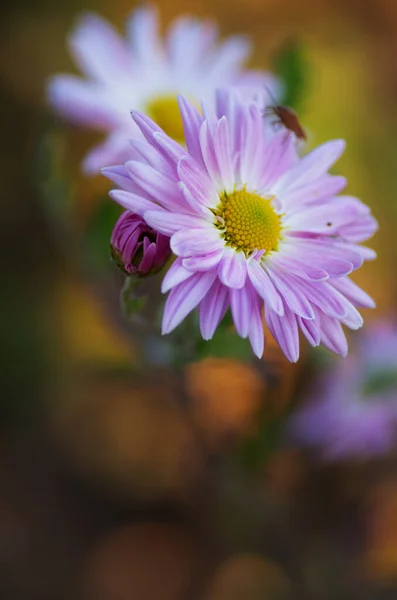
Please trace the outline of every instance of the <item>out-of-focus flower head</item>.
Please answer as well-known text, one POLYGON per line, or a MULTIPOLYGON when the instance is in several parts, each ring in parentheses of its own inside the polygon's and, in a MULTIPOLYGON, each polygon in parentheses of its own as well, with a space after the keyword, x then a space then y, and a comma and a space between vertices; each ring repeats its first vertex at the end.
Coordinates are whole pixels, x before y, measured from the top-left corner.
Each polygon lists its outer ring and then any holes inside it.
POLYGON ((217 86, 238 85, 249 95, 257 94, 264 106, 267 95, 266 86, 277 92, 277 86, 274 78, 264 72, 244 70, 243 65, 250 52, 250 42, 243 36, 234 36, 221 43, 217 43, 217 28, 214 23, 181 16, 171 25, 163 43, 159 35, 157 13, 153 7, 136 9, 127 23, 127 40, 122 39, 109 23, 94 13, 83 16, 69 38, 70 51, 87 79, 69 75, 57 75, 50 80, 48 91, 49 102, 58 113, 75 123, 107 132, 108 136, 104 143, 94 148, 85 158, 83 169, 88 173, 95 173, 105 165, 115 164, 128 160, 128 139, 141 134, 130 117, 131 108, 149 114, 172 138, 183 141, 183 129, 176 98, 178 93, 183 93, 194 102, 203 99, 210 101, 214 99, 214 91, 217 86))
POLYGON ((104 169, 104 174, 123 189, 111 191, 111 197, 126 208, 139 214, 156 230, 171 238, 171 249, 177 258, 163 279, 162 292, 169 292, 163 316, 163 333, 170 333, 198 305, 202 338, 210 340, 229 306, 238 335, 249 339, 255 353, 260 357, 264 348, 263 310, 268 327, 289 360, 297 362, 299 355, 299 328, 313 346, 321 344, 344 356, 348 351, 342 324, 357 330, 363 323, 356 307, 373 307, 373 301, 347 277, 375 254, 359 244, 373 234, 378 226, 368 208, 352 196, 335 196, 347 184, 343 177, 330 175, 327 171, 344 150, 344 142, 339 140, 326 143, 301 159, 297 155, 294 135, 284 130, 276 134, 264 130, 262 110, 257 103, 244 100, 235 88, 217 92, 215 111, 204 103, 202 116, 193 105, 181 96, 180 103, 187 148, 182 147, 163 132, 159 126, 146 116, 134 112, 134 118, 147 141, 133 140, 129 160, 124 166, 104 169))
POLYGON ((112 257, 121 269, 128 275, 140 275, 144 276, 149 274, 158 272, 164 265, 171 253, 169 242, 169 238, 154 230, 146 224, 143 218, 129 211, 125 211, 118 220, 114 228, 111 238, 111 249, 112 257))
POLYGON ((335 364, 318 382, 310 400, 290 421, 290 433, 294 439, 304 444, 322 447, 326 459, 341 459, 349 457, 363 458, 388 452, 394 445, 397 433, 397 323, 384 321, 371 324, 357 340, 355 348, 346 361, 335 364))

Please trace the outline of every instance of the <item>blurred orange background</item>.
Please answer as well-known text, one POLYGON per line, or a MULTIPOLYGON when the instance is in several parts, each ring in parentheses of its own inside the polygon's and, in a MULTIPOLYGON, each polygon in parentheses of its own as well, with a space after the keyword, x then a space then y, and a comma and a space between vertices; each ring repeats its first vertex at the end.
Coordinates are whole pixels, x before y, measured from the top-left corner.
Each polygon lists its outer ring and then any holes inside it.
MULTIPOLYGON (((118 292, 123 280, 115 271, 107 282, 88 269, 79 253, 86 227, 95 211, 97 198, 106 194, 110 184, 103 178, 84 179, 79 173, 80 160, 97 136, 75 128, 50 129, 51 117, 45 103, 45 83, 52 73, 75 70, 66 48, 66 37, 81 10, 97 10, 122 30, 124 20, 135 5, 125 1, 71 0, 65 4, 46 0, 17 0, 0 8, 0 39, 2 208, 2 363, 4 367, 0 439, 0 595, 7 600, 61 599, 106 600, 154 600, 391 599, 397 598, 397 464, 393 457, 365 465, 318 466, 296 450, 273 445, 272 434, 306 375, 301 365, 289 365, 270 341, 266 355, 274 377, 268 381, 266 367, 215 358, 189 365, 181 375, 162 368, 156 374, 138 371, 139 346, 119 313, 118 292), (48 152, 52 169, 62 174, 66 186, 57 188, 39 158, 48 152)), ((222 34, 247 33, 254 42, 253 66, 271 69, 273 57, 288 39, 299 39, 306 49, 310 75, 299 118, 310 133, 311 146, 339 136, 347 140, 347 149, 336 169, 349 180, 348 192, 358 196, 373 209, 381 231, 370 244, 378 253, 378 260, 363 267, 355 279, 377 300, 377 314, 394 314, 396 305, 397 217, 397 3, 385 0, 229 0, 193 0, 189 3, 161 0, 160 9, 164 29, 173 17, 185 12, 218 20, 222 34)), ((107 246, 102 259, 108 261, 107 246)))

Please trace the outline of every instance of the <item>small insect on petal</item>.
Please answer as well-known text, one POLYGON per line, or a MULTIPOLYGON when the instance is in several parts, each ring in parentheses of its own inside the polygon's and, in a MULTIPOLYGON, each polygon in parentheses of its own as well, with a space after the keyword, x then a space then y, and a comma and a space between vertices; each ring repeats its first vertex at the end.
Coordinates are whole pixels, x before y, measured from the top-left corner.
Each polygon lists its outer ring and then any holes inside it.
POLYGON ((272 115, 277 117, 277 120, 272 123, 275 124, 280 124, 290 131, 294 133, 298 140, 306 140, 307 138, 306 134, 304 130, 299 121, 299 119, 295 111, 288 107, 277 104, 269 89, 268 92, 273 99, 274 103, 273 105, 265 106, 264 116, 272 115))

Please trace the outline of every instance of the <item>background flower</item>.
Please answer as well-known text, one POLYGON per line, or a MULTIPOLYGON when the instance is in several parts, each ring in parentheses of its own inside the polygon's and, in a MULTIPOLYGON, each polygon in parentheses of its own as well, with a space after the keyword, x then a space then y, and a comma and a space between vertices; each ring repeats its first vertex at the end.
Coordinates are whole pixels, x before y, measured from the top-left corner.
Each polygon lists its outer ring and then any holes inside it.
POLYGON ((373 306, 373 301, 346 276, 375 254, 358 243, 373 235, 377 225, 368 208, 352 196, 335 196, 346 184, 344 177, 328 175, 328 168, 338 159, 344 148, 344 141, 328 142, 300 160, 297 155, 294 135, 283 129, 278 135, 268 135, 264 129, 262 112, 257 104, 243 100, 236 91, 230 89, 217 92, 216 113, 204 105, 202 117, 191 103, 181 97, 180 107, 185 129, 187 151, 169 137, 152 121, 140 114, 133 115, 148 142, 135 143, 126 166, 104 169, 105 174, 124 189, 111 192, 111 197, 126 208, 138 213, 155 229, 171 237, 171 248, 177 257, 163 281, 163 292, 170 291, 163 315, 163 333, 169 333, 199 304, 201 334, 210 340, 229 306, 238 335, 249 338, 254 351, 260 357, 264 347, 262 306, 268 327, 289 360, 296 362, 299 356, 299 328, 313 346, 321 344, 344 356, 348 351, 341 323, 355 329, 362 325, 362 319, 355 307, 373 306))
POLYGON ((362 458, 387 452, 394 446, 396 437, 397 411, 397 328, 394 322, 382 321, 370 325, 357 339, 354 350, 344 362, 337 362, 318 382, 310 401, 291 419, 290 430, 293 438, 305 444, 318 446, 322 448, 325 457, 329 459, 342 459, 348 457, 362 458))
POLYGON ((235 36, 217 44, 217 28, 214 23, 181 16, 171 25, 163 43, 159 36, 157 14, 155 8, 140 8, 135 10, 127 24, 127 39, 123 40, 109 23, 96 14, 88 14, 82 17, 69 39, 70 51, 87 79, 69 75, 57 75, 51 79, 48 88, 49 101, 56 111, 73 122, 107 132, 108 136, 105 142, 92 150, 85 159, 83 167, 87 173, 96 173, 103 165, 120 163, 128 159, 128 138, 141 134, 130 118, 130 110, 135 109, 147 113, 160 124, 162 128, 174 138, 183 140, 183 130, 176 99, 177 93, 183 93, 194 102, 202 98, 213 100, 214 90, 220 85, 237 85, 245 89, 247 95, 257 94, 264 107, 267 94, 265 86, 270 86, 275 94, 277 86, 273 77, 262 72, 244 70, 243 65, 250 52, 250 43, 245 37, 235 36))

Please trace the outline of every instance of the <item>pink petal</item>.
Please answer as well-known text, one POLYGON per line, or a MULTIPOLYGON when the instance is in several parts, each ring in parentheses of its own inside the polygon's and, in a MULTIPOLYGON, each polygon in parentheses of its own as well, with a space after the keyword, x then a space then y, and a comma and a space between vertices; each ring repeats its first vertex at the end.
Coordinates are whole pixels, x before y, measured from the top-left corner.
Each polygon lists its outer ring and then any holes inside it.
POLYGON ((285 302, 294 313, 306 319, 314 319, 314 311, 309 301, 304 293, 296 286, 294 286, 294 280, 288 276, 288 274, 269 265, 268 269, 269 275, 273 282, 276 288, 282 296, 285 302))
POLYGON ((230 289, 229 293, 230 295, 230 304, 233 320, 237 333, 243 338, 249 337, 248 336, 250 329, 252 308, 255 297, 255 292, 247 285, 240 289, 230 289))
MULTIPOLYGON (((131 146, 134 154, 131 159, 144 163, 145 163, 158 170, 169 177, 175 178, 176 169, 172 167, 170 163, 160 152, 156 147, 146 141, 145 139, 134 138, 129 140, 131 146)), ((162 134, 154 134, 154 136, 160 135, 162 134)))
POLYGON ((218 268, 218 274, 221 281, 224 285, 230 288, 239 289, 245 285, 247 273, 247 261, 245 255, 242 251, 236 251, 233 249, 225 248, 221 261, 218 268))
POLYGON ((177 167, 180 179, 189 189, 196 202, 204 207, 216 207, 219 203, 219 197, 213 184, 204 170, 189 156, 181 157, 177 167))
POLYGON ((211 178, 214 182, 218 189, 222 189, 222 181, 219 169, 217 158, 214 147, 214 140, 211 133, 208 120, 205 120, 202 125, 200 131, 200 144, 204 163, 211 178))
POLYGON ((292 311, 286 306, 284 308, 284 316, 282 317, 278 316, 275 312, 265 306, 265 319, 270 331, 287 358, 291 362, 297 362, 299 355, 299 336, 298 332, 297 319, 292 311))
POLYGON ((95 147, 88 153, 84 159, 82 167, 83 171, 87 174, 95 174, 99 172, 104 165, 110 165, 119 163, 123 163, 131 158, 131 150, 127 139, 124 134, 121 134, 119 130, 117 130, 106 138, 104 142, 95 147))
POLYGON ((178 182, 178 187, 188 208, 194 213, 203 218, 210 223, 212 223, 214 219, 214 215, 208 208, 197 202, 196 198, 193 194, 190 189, 186 184, 181 181, 178 182))
POLYGON ((71 50, 82 70, 95 79, 105 83, 117 81, 121 78, 126 78, 126 72, 133 76, 133 63, 127 46, 114 28, 105 20, 93 13, 87 13, 79 22, 69 39, 71 50))
POLYGON ((284 306, 282 300, 269 276, 267 274, 262 266, 254 259, 248 262, 248 275, 257 292, 269 307, 274 311, 281 316, 284 312, 284 306))
POLYGON ((302 319, 301 317, 297 317, 297 321, 299 325, 302 332, 310 344, 314 347, 318 346, 320 344, 321 338, 319 327, 318 320, 310 320, 302 319))
POLYGON ((298 260, 286 254, 277 253, 272 256, 272 265, 276 265, 287 271, 298 275, 308 280, 315 281, 324 281, 329 279, 329 274, 325 270, 314 267, 301 260, 298 260))
POLYGON ((258 358, 261 358, 263 354, 265 341, 261 309, 261 303, 257 297, 252 306, 251 316, 249 332, 249 339, 253 350, 255 354, 258 358))
POLYGON ((153 134, 156 132, 164 133, 162 129, 151 119, 141 112, 132 110, 131 115, 136 124, 139 128, 146 139, 149 143, 153 143, 153 134))
POLYGON ((150 210, 145 212, 143 216, 146 222, 157 231, 158 231, 165 235, 170 237, 177 231, 181 229, 194 228, 200 227, 202 220, 193 216, 182 214, 177 214, 163 210, 150 210))
POLYGON ((222 117, 217 124, 214 141, 214 147, 217 159, 219 169, 220 177, 222 181, 223 187, 226 191, 233 191, 235 180, 233 169, 228 123, 226 117, 222 117))
POLYGON ((204 255, 199 256, 195 256, 183 259, 183 266, 187 269, 194 272, 197 271, 204 271, 212 269, 218 265, 222 257, 223 253, 223 248, 222 250, 211 253, 204 255))
POLYGON ((182 264, 182 259, 176 258, 174 262, 170 267, 163 279, 161 288, 162 294, 167 292, 184 281, 191 277, 193 273, 184 268, 182 264))
POLYGON ((321 341, 324 346, 343 357, 346 357, 348 352, 348 346, 346 338, 341 325, 338 321, 325 315, 321 315, 321 341))
POLYGON ((162 333, 165 334, 169 333, 179 325, 183 320, 200 302, 204 297, 212 285, 216 277, 216 270, 203 273, 194 273, 191 277, 174 288, 170 292, 165 305, 162 324, 162 333))
POLYGON ((136 8, 131 15, 128 25, 128 33, 129 43, 132 49, 134 55, 141 68, 149 69, 153 67, 153 62, 158 63, 161 54, 159 33, 158 28, 158 17, 156 9, 152 6, 146 6, 144 7, 136 8))
POLYGON ((116 202, 125 208, 141 216, 148 210, 154 210, 158 208, 156 204, 147 199, 142 196, 135 194, 122 190, 113 190, 109 192, 109 196, 116 202))
POLYGON ((220 237, 216 229, 212 227, 204 227, 194 229, 186 229, 176 232, 171 239, 171 247, 173 252, 177 255, 183 257, 202 255, 209 252, 220 251, 224 246, 223 240, 220 237))
POLYGON ((134 183, 128 175, 128 173, 124 166, 125 165, 115 165, 117 166, 106 167, 101 170, 102 174, 106 177, 124 190, 129 192, 136 193, 140 191, 138 186, 134 183))
POLYGON ((197 161, 199 165, 204 166, 201 149, 199 135, 200 137, 200 129, 203 119, 195 107, 182 96, 178 96, 178 102, 183 122, 186 145, 190 155, 197 161))
POLYGON ((223 318, 229 305, 229 296, 228 289, 224 286, 216 279, 208 292, 201 302, 199 307, 200 329, 203 339, 208 340, 212 338, 220 322, 223 318))
POLYGON ((73 76, 67 75, 59 75, 50 79, 47 92, 49 104, 53 107, 62 115, 72 122, 78 124, 94 127, 100 130, 110 130, 120 124, 120 120, 112 107, 108 103, 96 85, 73 76))
POLYGON ((128 161, 125 166, 129 175, 138 186, 147 194, 156 200, 160 206, 172 211, 185 212, 186 205, 181 197, 179 189, 175 180, 165 174, 158 171, 149 165, 135 161, 128 161))
POLYGON ((276 195, 290 188, 297 189, 298 187, 307 185, 310 181, 314 181, 327 172, 329 168, 333 165, 343 152, 345 148, 345 144, 344 140, 333 140, 320 146, 305 156, 277 182, 274 191, 276 195))
POLYGON ((356 306, 360 308, 375 308, 375 303, 371 297, 352 281, 346 277, 347 278, 336 279, 332 280, 331 285, 352 302, 356 306))

